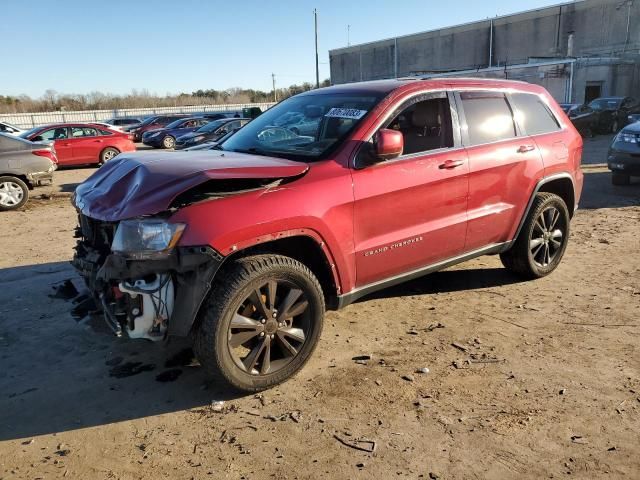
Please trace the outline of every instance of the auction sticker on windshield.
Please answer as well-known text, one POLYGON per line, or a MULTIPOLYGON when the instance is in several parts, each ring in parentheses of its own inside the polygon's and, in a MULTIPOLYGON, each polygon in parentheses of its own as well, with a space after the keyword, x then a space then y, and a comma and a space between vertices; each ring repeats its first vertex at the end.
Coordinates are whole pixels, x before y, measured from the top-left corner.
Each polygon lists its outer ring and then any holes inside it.
POLYGON ((325 115, 325 117, 337 118, 352 119, 358 120, 364 116, 368 112, 365 110, 354 109, 344 108, 338 108, 334 107, 329 110, 325 115))

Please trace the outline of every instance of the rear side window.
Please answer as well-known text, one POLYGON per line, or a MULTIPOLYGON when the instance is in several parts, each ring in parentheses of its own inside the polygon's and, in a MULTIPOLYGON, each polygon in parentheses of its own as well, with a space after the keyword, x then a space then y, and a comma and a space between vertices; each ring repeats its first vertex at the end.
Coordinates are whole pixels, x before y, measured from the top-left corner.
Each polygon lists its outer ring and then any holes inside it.
POLYGON ((469 142, 473 145, 489 143, 515 137, 516 131, 511 109, 503 93, 499 92, 461 92, 460 96, 464 113, 466 119, 469 142))
POLYGON ((535 94, 515 93, 510 95, 514 103, 514 110, 515 118, 528 135, 534 135, 553 132, 561 129, 559 124, 549 109, 539 97, 535 94))

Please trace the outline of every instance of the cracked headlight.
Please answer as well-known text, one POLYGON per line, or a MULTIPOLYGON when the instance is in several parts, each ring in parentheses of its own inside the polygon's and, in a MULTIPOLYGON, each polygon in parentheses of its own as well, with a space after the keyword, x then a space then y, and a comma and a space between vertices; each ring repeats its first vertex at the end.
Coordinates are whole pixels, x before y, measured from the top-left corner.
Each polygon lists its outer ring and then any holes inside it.
POLYGON ((186 226, 185 224, 167 222, 161 219, 141 219, 137 220, 125 220, 120 222, 115 233, 111 248, 113 252, 123 253, 131 257, 141 259, 169 253, 175 246, 178 242, 186 226))

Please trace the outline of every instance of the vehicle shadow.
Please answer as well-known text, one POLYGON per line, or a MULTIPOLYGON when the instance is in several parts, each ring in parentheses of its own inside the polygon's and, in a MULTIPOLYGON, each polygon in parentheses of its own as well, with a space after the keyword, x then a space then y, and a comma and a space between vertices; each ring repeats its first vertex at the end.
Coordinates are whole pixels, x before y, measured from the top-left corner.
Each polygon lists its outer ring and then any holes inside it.
POLYGON ((123 421, 204 406, 215 400, 231 400, 242 395, 208 382, 202 368, 191 363, 192 357, 185 341, 172 341, 165 345, 142 340, 128 341, 97 330, 89 316, 79 321, 72 318, 73 301, 50 297, 55 286, 70 278, 79 291, 82 284, 67 261, 46 264, 0 269, 0 411, 0 441, 65 431, 123 421))
POLYGON ((66 192, 71 193, 75 192, 76 188, 80 185, 80 181, 76 183, 71 183, 61 184, 59 187, 61 192, 66 192))
POLYGON ((480 268, 474 269, 464 268, 453 270, 446 270, 427 275, 368 295, 358 301, 365 301, 376 299, 382 299, 414 295, 425 295, 439 293, 463 291, 470 291, 514 284, 526 281, 514 275, 504 268, 480 268))
POLYGON ((632 176, 630 185, 621 186, 611 185, 611 171, 591 171, 588 169, 584 169, 584 185, 579 207, 583 209, 616 208, 640 205, 640 178, 632 176))

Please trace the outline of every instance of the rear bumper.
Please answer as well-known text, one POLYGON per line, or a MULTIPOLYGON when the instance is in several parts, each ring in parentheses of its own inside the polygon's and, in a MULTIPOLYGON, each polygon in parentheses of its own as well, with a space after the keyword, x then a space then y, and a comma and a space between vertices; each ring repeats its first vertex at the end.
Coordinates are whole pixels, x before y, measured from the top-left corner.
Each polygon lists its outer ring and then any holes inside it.
POLYGON ((623 173, 635 176, 640 176, 640 154, 633 154, 611 151, 608 156, 607 165, 611 171, 623 173))
POLYGON ((148 146, 156 147, 160 147, 162 143, 162 136, 157 136, 159 137, 145 138, 142 139, 142 143, 148 146))
POLYGON ((25 174, 29 184, 34 187, 46 184, 51 184, 53 180, 53 173, 55 169, 55 165, 53 168, 48 171, 44 172, 36 172, 25 174))

